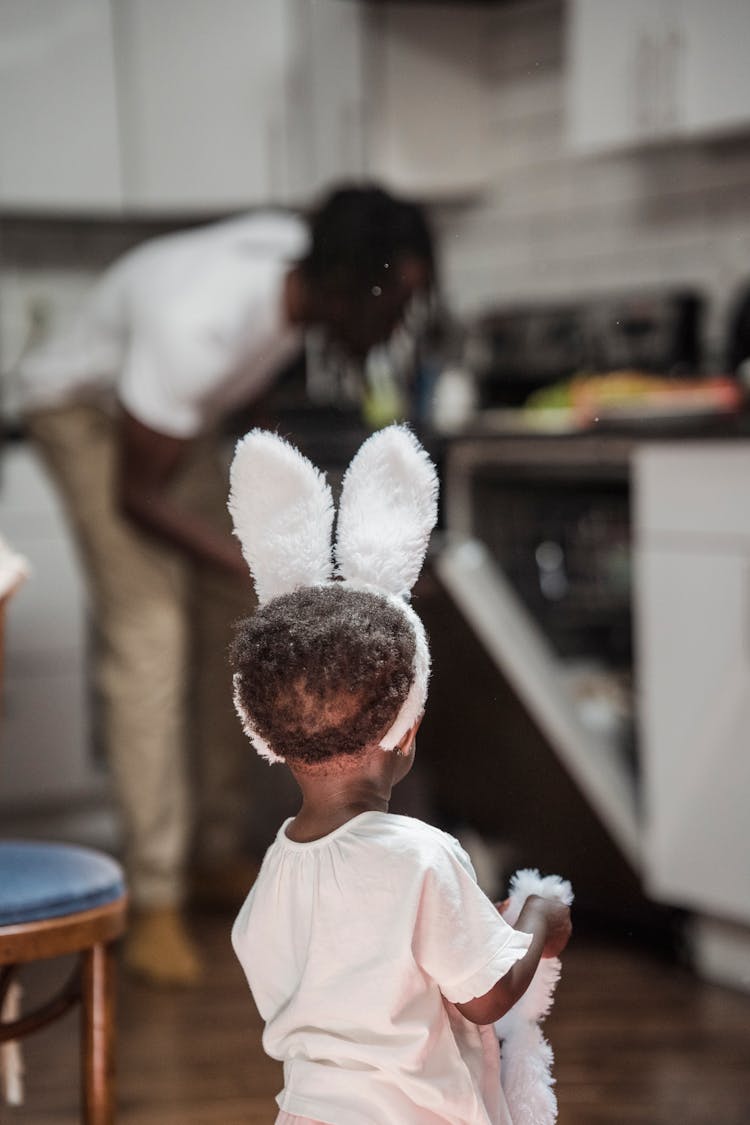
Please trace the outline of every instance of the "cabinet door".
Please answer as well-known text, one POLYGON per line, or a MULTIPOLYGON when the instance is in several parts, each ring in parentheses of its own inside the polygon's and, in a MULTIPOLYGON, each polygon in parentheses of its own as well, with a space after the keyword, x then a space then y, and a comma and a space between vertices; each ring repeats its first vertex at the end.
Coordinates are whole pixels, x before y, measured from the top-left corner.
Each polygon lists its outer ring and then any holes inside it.
POLYGON ((361 178, 365 169, 364 140, 363 7, 358 3, 343 3, 339 0, 289 0, 290 66, 288 128, 288 201, 306 205, 333 182, 361 178))
POLYGON ((685 27, 683 93, 685 103, 684 112, 686 128, 693 133, 718 132, 746 126, 750 119, 750 69, 748 65, 747 48, 750 37, 750 4, 745 0, 683 0, 689 15, 685 27))
POLYGON ((748 826, 748 797, 750 785, 750 544, 734 553, 713 551, 709 539, 690 548, 683 541, 645 546, 638 554, 636 602, 646 833, 643 870, 648 885, 657 899, 750 924, 750 830, 748 826))
POLYGON ((110 5, 97 0, 0 0, 0 203, 4 208, 22 211, 117 211, 121 202, 120 166, 110 5))
POLYGON ((131 209, 190 213, 222 211, 283 198, 288 189, 287 129, 289 65, 288 5, 281 0, 114 0, 115 26, 123 140, 125 205, 131 209))
POLYGON ((483 44, 487 41, 489 16, 485 10, 472 6, 426 6, 395 3, 372 7, 368 28, 366 69, 367 111, 366 119, 367 171, 399 190, 430 199, 475 192, 485 186, 489 179, 487 112, 490 100, 483 65, 483 44))
POLYGON ((627 4, 609 0, 570 0, 567 34, 566 112, 568 140, 575 151, 588 152, 664 139, 678 134, 684 126, 683 52, 686 9, 681 0, 628 0, 627 4))
POLYGON ((311 133, 314 140, 313 162, 309 184, 310 190, 319 191, 334 180, 350 179, 362 176, 365 168, 364 133, 363 13, 361 5, 354 3, 343 4, 338 0, 305 0, 309 6, 310 34, 307 44, 310 67, 311 86, 309 103, 312 116, 311 133))
POLYGON ((750 4, 745 0, 630 0, 626 4, 608 0, 569 0, 567 95, 568 138, 579 152, 740 128, 750 122, 750 73, 747 63, 747 43, 750 36, 750 4))

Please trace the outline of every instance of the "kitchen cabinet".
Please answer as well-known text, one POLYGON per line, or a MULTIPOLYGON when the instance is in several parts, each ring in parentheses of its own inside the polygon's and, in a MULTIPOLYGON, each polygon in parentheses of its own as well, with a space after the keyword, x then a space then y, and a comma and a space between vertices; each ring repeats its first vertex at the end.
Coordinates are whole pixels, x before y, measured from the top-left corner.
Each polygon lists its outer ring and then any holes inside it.
POLYGON ((488 108, 491 102, 482 46, 489 41, 490 12, 475 6, 445 6, 391 3, 372 7, 368 17, 366 148, 368 172, 404 192, 427 199, 473 194, 485 187, 489 179, 488 108))
POLYGON ((746 970, 750 965, 750 836, 746 798, 750 790, 750 522, 750 446, 747 442, 648 445, 639 448, 634 459, 636 568, 635 599, 640 728, 644 810, 644 879, 655 899, 695 911, 700 919, 716 919, 746 929, 746 970))
POLYGON ((380 8, 338 0, 228 0, 115 0, 115 29, 123 138, 124 196, 127 207, 168 212, 234 209, 261 202, 304 203, 334 181, 373 176, 400 190, 427 198, 474 191, 487 180, 486 93, 481 54, 489 16, 484 9, 390 4, 380 8))
POLYGON ((120 207, 122 199, 112 20, 110 5, 99 0, 0 0, 0 206, 7 211, 66 210, 72 212, 110 212, 120 207))
POLYGON ((417 197, 438 198, 476 192, 488 179, 487 113, 489 104, 482 54, 491 15, 483 6, 370 5, 352 0, 64 0, 0 0, 0 208, 33 212, 210 216, 265 203, 303 205, 334 181, 370 176, 417 197))
POLYGON ((683 34, 685 39, 683 84, 684 118, 687 131, 699 134, 718 133, 750 126, 750 70, 747 59, 747 45, 750 40, 750 7, 745 0, 721 0, 706 4, 704 0, 687 0, 688 17, 684 24, 683 34))
POLYGON ((572 0, 568 8, 566 98, 567 136, 572 149, 584 153, 628 146, 726 132, 750 125, 750 83, 744 47, 750 36, 750 6, 742 0, 656 0, 572 0))
POLYGON ((127 209, 171 213, 221 212, 263 203, 301 204, 334 179, 360 177, 364 169, 362 8, 335 0, 205 0, 114 0, 115 30, 123 156, 124 199, 127 209))
POLYGON ((365 19, 362 5, 354 2, 343 3, 339 0, 300 0, 291 7, 294 62, 291 75, 290 150, 290 176, 289 193, 293 200, 308 201, 310 196, 323 190, 332 182, 362 178, 366 165, 366 146, 365 125, 368 94, 365 72, 365 19))
POLYGON ((22 211, 45 211, 209 215, 270 203, 303 203, 332 179, 361 176, 364 170, 362 6, 333 0, 68 0, 0 0, 0 207, 22 211))
POLYGON ((289 101, 288 5, 277 0, 211 0, 114 0, 114 13, 123 158, 123 195, 127 209, 190 213, 240 208, 272 199, 283 200, 290 189, 287 149, 289 101))

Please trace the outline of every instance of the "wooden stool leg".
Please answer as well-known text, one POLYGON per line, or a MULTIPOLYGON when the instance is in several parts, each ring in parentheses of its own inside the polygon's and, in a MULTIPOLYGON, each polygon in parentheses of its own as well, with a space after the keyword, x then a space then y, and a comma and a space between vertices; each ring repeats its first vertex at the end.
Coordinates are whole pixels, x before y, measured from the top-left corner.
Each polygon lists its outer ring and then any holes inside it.
POLYGON ((83 1125, 113 1125, 115 1109, 115 956, 113 943, 96 945, 82 955, 82 1009, 81 1018, 82 1090, 83 1125))

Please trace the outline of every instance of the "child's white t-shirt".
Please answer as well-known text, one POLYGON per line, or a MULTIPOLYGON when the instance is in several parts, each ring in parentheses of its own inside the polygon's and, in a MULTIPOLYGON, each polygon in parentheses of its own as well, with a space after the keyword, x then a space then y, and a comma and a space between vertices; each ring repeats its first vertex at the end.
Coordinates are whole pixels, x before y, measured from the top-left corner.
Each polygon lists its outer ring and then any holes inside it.
POLYGON ((265 1025, 263 1044, 268 1055, 283 1061, 285 1085, 277 1100, 284 1111, 335 1125, 503 1125, 510 1122, 500 1088, 499 1049, 492 1027, 480 1028, 465 1019, 453 1005, 484 994, 526 953, 532 936, 510 928, 478 886, 469 858, 454 838, 416 819, 374 811, 361 814, 320 840, 300 844, 286 837, 286 821, 267 853, 258 878, 233 926, 232 941, 265 1025))

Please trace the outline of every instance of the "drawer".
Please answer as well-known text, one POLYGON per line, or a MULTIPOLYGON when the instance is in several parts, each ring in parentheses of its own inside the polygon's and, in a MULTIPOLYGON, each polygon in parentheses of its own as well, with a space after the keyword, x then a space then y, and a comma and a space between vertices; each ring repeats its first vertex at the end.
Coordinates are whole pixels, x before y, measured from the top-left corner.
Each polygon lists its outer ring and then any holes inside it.
POLYGON ((655 538, 664 541, 674 538, 694 537, 698 540, 712 540, 719 550, 723 544, 730 549, 750 546, 750 442, 701 442, 686 441, 678 443, 647 443, 633 453, 633 508, 635 537, 642 540, 655 538))

